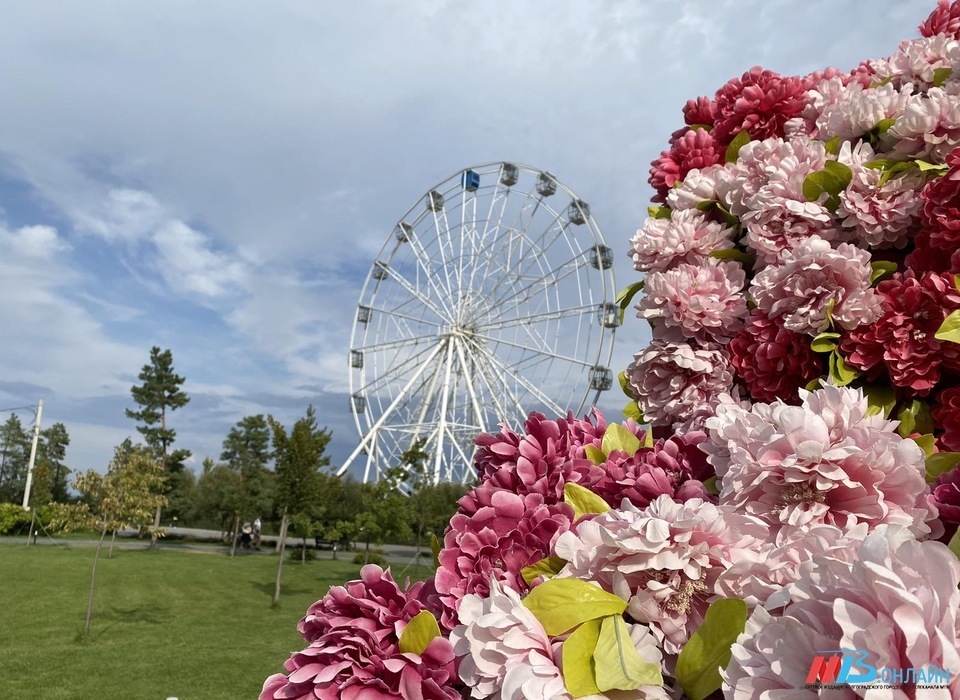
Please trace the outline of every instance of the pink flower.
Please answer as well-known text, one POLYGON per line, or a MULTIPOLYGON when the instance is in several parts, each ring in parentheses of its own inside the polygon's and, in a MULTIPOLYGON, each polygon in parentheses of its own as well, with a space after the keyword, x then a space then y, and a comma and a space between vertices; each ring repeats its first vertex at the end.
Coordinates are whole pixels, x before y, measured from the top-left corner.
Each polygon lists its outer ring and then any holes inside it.
POLYGON ((645 418, 655 426, 671 425, 678 430, 694 428, 713 412, 712 404, 719 395, 732 390, 733 376, 726 352, 721 347, 707 346, 698 347, 683 343, 673 343, 655 339, 645 350, 635 356, 634 362, 627 369, 630 385, 638 397, 638 403, 645 418))
POLYGON ((402 653, 398 649, 399 638, 408 622, 426 608, 417 598, 424 585, 420 583, 401 591, 389 573, 372 564, 361 569, 361 579, 331 589, 327 596, 312 606, 298 628, 310 646, 292 655, 285 665, 288 675, 276 674, 266 680, 259 698, 265 700, 309 697, 324 700, 401 697, 410 700, 455 700, 461 696, 455 687, 458 680, 454 668, 453 646, 444 638, 435 638, 422 654, 402 653))
POLYGON ((941 88, 930 88, 924 97, 918 95, 911 98, 904 111, 887 133, 887 138, 897 140, 893 150, 899 155, 943 164, 948 154, 960 143, 960 96, 941 88))
MULTIPOLYGON (((733 646, 732 660, 723 673, 725 697, 734 700, 757 700, 768 697, 811 698, 824 697, 849 698, 872 696, 873 690, 847 688, 829 691, 806 687, 813 659, 839 649, 862 650, 868 655, 862 660, 879 670, 925 669, 931 666, 952 670, 960 668, 960 591, 960 561, 943 545, 933 541, 919 542, 896 532, 872 534, 857 548, 855 556, 838 559, 828 554, 816 557, 803 567, 800 580, 786 589, 779 604, 786 603, 783 613, 775 618, 762 608, 756 608, 744 632, 733 646)), ((960 697, 960 674, 952 672, 948 691, 931 691, 930 697, 960 697)), ((898 690, 876 690, 898 700, 914 697, 915 689, 906 686, 898 690)))
POLYGON ((683 179, 690 170, 706 168, 722 161, 724 153, 723 147, 716 143, 711 133, 701 128, 686 131, 672 142, 670 150, 662 152, 659 158, 651 163, 649 182, 658 194, 652 199, 656 202, 663 202, 670 188, 683 179))
POLYGON ((880 316, 880 299, 871 287, 870 254, 849 244, 840 244, 836 250, 826 241, 816 235, 799 244, 794 250, 785 252, 781 264, 768 267, 757 274, 751 286, 751 296, 759 308, 771 318, 782 318, 785 327, 795 332, 815 335, 828 329, 831 324, 827 314, 832 310, 833 324, 848 331, 873 322, 880 316))
POLYGON ((932 181, 923 189, 921 196, 924 202, 922 213, 925 226, 929 234, 928 243, 934 247, 953 252, 960 249, 960 149, 947 156, 946 162, 950 169, 944 176, 932 181))
POLYGON ((931 37, 940 34, 953 38, 960 38, 960 5, 949 0, 938 0, 938 6, 918 28, 922 36, 931 37))
POLYGON ((698 125, 706 125, 711 127, 714 125, 716 114, 716 103, 708 97, 699 97, 699 98, 688 100, 683 108, 684 120, 687 125, 691 127, 698 125))
POLYGON ((708 220, 703 213, 695 209, 672 212, 670 219, 659 219, 649 218, 631 240, 630 255, 638 271, 655 271, 664 270, 679 262, 695 262, 705 258, 714 251, 733 247, 733 229, 714 221, 708 220))
POLYGON ((942 521, 954 525, 960 524, 960 467, 959 467, 938 476, 932 491, 932 501, 937 510, 942 521))
POLYGON ((726 339, 737 332, 748 310, 743 291, 747 277, 741 265, 735 262, 723 262, 710 258, 696 264, 681 263, 669 270, 649 273, 646 279, 643 298, 636 306, 639 317, 675 330, 684 338, 707 341, 726 339))
POLYGON ((716 93, 716 116, 714 133, 718 141, 726 147, 740 131, 747 131, 754 141, 773 137, 783 136, 785 123, 790 119, 801 114, 806 104, 808 87, 802 78, 781 76, 775 72, 755 67, 738 78, 732 79, 716 93))
POLYGON ((671 188, 666 197, 666 204, 675 212, 695 208, 702 203, 718 200, 718 195, 716 189, 718 177, 723 176, 725 165, 719 164, 699 169, 693 169, 689 171, 683 181, 671 188))
MULTIPOLYGON (((908 86, 901 90, 891 84, 867 87, 859 82, 851 82, 832 95, 821 98, 823 106, 816 122, 819 140, 826 141, 838 136, 842 140, 858 138, 869 132, 882 121, 899 118, 906 110, 911 98, 912 88, 908 86)), ((821 82, 820 89, 825 86, 821 82)))
POLYGON ((528 591, 528 587, 521 575, 521 569, 551 555, 556 538, 571 527, 574 515, 572 508, 565 503, 546 504, 542 495, 532 493, 522 496, 494 487, 485 485, 475 489, 460 500, 460 510, 453 518, 445 534, 435 581, 444 609, 440 622, 449 629, 456 624, 460 600, 468 593, 487 594, 491 576, 506 586, 520 592, 528 591))
POLYGON ((943 449, 953 452, 960 452, 960 387, 953 386, 945 389, 938 394, 932 413, 937 431, 943 431, 938 440, 943 449))
POLYGON ((934 86, 937 78, 936 71, 940 69, 950 70, 960 62, 960 43, 955 38, 939 35, 901 42, 897 52, 888 58, 869 62, 873 70, 877 82, 893 82, 898 88, 908 82, 922 90, 926 90, 934 86))
POLYGON ((868 404, 861 391, 827 385, 815 392, 800 390, 801 406, 791 406, 779 401, 769 405, 757 404, 749 411, 728 411, 707 422, 713 446, 711 460, 720 479, 720 502, 764 520, 772 527, 826 522, 842 528, 865 522, 872 528, 884 523, 903 526, 918 534, 930 534, 935 525, 936 512, 927 502, 924 454, 914 441, 902 438, 894 431, 898 422, 886 420, 881 414, 867 416, 868 404))
POLYGON ((693 500, 678 504, 668 496, 661 496, 641 511, 626 501, 621 507, 580 522, 576 533, 567 532, 558 539, 555 553, 569 562, 559 575, 592 581, 628 601, 627 613, 634 619, 649 626, 667 654, 677 654, 691 634, 700 626, 709 603, 715 598, 714 586, 718 576, 742 557, 753 556, 750 552, 762 542, 766 534, 766 527, 759 521, 705 501, 693 500))
POLYGON ((920 395, 926 395, 939 381, 943 369, 960 369, 960 347, 953 343, 939 341, 934 336, 946 316, 952 311, 960 308, 960 297, 950 276, 927 273, 918 278, 909 270, 904 274, 896 273, 892 279, 881 282, 876 290, 882 300, 881 309, 882 315, 874 324, 855 329, 841 339, 840 349, 849 364, 868 373, 871 379, 882 375, 885 368, 893 385, 908 388, 920 395))
POLYGON ((809 337, 786 329, 779 320, 770 319, 763 311, 754 310, 728 346, 731 364, 737 372, 737 378, 742 382, 753 399, 761 401, 770 401, 781 399, 788 403, 794 403, 799 400, 797 391, 825 372, 822 357, 812 351, 809 337))

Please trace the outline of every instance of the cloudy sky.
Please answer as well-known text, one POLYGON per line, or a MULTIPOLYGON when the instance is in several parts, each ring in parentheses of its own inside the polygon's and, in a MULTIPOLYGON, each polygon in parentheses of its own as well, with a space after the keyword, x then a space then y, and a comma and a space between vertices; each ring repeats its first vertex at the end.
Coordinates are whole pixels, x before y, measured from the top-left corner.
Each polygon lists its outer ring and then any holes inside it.
MULTIPOLYGON (((431 185, 474 163, 511 160, 550 170, 588 202, 615 252, 618 287, 635 279, 624 252, 648 205, 647 167, 681 121, 681 105, 757 64, 788 74, 804 73, 830 65, 849 70, 864 58, 888 55, 932 9, 934 0, 774 0, 478 2, 427 0, 135 2, 108 0, 86 3, 1 1, 0 10, 0 409, 45 400, 44 424, 63 421, 72 438, 68 459, 74 468, 104 468, 115 444, 134 431, 123 410, 131 405, 129 389, 153 345, 171 349, 192 400, 174 419, 179 445, 216 458, 225 432, 243 415, 266 412, 291 422, 312 402, 334 434, 332 457, 340 461, 358 441, 347 405, 347 358, 352 320, 364 276, 394 223, 431 185)), ((619 331, 613 366, 618 373, 647 339, 637 320, 619 331)), ((612 415, 624 403, 616 388, 605 400, 612 415)))

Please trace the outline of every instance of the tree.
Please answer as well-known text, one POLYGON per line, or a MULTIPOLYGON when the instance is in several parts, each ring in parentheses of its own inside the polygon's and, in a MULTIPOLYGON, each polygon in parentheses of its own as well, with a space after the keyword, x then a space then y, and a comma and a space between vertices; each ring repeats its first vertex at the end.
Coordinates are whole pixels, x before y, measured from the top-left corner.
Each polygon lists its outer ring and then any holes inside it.
POLYGON ((11 413, 10 417, 0 428, 0 502, 22 502, 29 459, 31 440, 29 433, 23 426, 19 418, 16 414, 11 413))
POLYGON ((36 462, 36 468, 43 468, 48 472, 49 480, 50 498, 52 502, 66 503, 69 499, 68 492, 68 478, 71 471, 64 463, 66 456, 66 450, 70 443, 70 438, 64 425, 58 422, 40 432, 36 462))
MULTIPOLYGON (((174 373, 172 353, 169 349, 163 351, 155 345, 150 351, 150 362, 143 367, 138 377, 142 384, 131 387, 131 394, 139 410, 126 409, 126 416, 138 422, 137 429, 143 436, 145 441, 154 451, 161 460, 163 474, 184 471, 184 461, 192 454, 187 450, 181 449, 170 451, 176 437, 176 431, 168 425, 168 415, 189 403, 189 397, 181 388, 186 379, 174 373)), ((162 509, 158 508, 155 515, 154 528, 159 527, 162 509)), ((152 546, 157 543, 154 535, 152 546)), ((170 483, 166 484, 169 493, 170 483)))
POLYGON ((198 480, 190 518, 198 526, 216 525, 220 530, 222 539, 225 539, 230 530, 239 499, 239 475, 224 464, 217 464, 209 457, 203 461, 203 470, 198 480))
POLYGON ((223 443, 221 458, 239 476, 239 487, 233 517, 233 531, 231 557, 234 553, 241 519, 252 520, 270 511, 273 499, 274 478, 267 465, 272 456, 270 447, 271 433, 267 419, 262 415, 244 417, 230 430, 223 443))
POLYGON ((84 496, 83 508, 90 508, 93 518, 101 531, 94 557, 83 637, 88 638, 92 615, 97 565, 106 533, 126 525, 144 527, 149 524, 155 511, 165 506, 166 498, 157 492, 163 483, 163 469, 152 450, 141 446, 131 446, 128 442, 118 447, 105 475, 90 470, 78 477, 73 486, 84 496))

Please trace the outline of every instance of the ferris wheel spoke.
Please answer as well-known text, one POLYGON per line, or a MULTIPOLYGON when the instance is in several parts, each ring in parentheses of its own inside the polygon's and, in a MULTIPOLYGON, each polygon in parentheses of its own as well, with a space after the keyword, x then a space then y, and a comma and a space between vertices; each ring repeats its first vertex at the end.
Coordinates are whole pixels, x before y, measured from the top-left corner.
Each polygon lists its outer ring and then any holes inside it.
POLYGON ((491 304, 498 308, 501 312, 487 320, 497 320, 508 312, 513 310, 531 299, 534 294, 538 294, 557 285, 562 281, 582 268, 581 264, 576 264, 577 257, 572 259, 536 278, 531 278, 527 284, 510 296, 500 299, 492 300, 491 304), (510 306, 506 306, 509 302, 515 302, 510 306), (559 273, 566 268, 564 274, 559 273), (523 293, 527 296, 519 297, 523 293))
POLYGON ((563 415, 564 411, 551 399, 542 393, 539 389, 513 370, 509 368, 494 355, 489 353, 488 354, 489 359, 502 371, 511 377, 546 406, 551 411, 558 415, 563 415))
POLYGON ((389 373, 384 372, 359 388, 359 392, 366 392, 375 387, 381 385, 389 385, 390 382, 396 382, 401 380, 404 372, 411 366, 417 366, 421 358, 428 353, 432 359, 432 349, 436 345, 424 348, 399 363, 392 366, 389 373))
POLYGON ((390 266, 383 266, 389 276, 393 279, 404 289, 413 296, 417 298, 441 318, 445 317, 444 312, 434 304, 430 298, 423 295, 404 277, 397 272, 390 266))
MULTIPOLYGON (((517 396, 507 381, 505 375, 497 371, 495 364, 495 359, 493 355, 482 348, 482 362, 484 365, 483 372, 487 382, 493 392, 492 384, 490 382, 490 377, 493 377, 493 384, 500 384, 503 388, 503 392, 515 408, 518 421, 522 422, 526 417, 527 413, 524 409, 517 396)), ((501 415, 505 420, 510 412, 504 411, 501 415)))
POLYGON ((359 351, 371 353, 402 347, 411 344, 417 345, 423 342, 428 342, 432 343, 436 342, 436 335, 426 336, 423 335, 401 338, 395 340, 380 342, 368 345, 362 345, 352 349, 359 351))
MULTIPOLYGON (((501 188, 501 178, 497 176, 497 182, 490 200, 490 205, 484 223, 483 231, 473 250, 474 257, 478 259, 480 254, 484 249, 491 221, 501 188)), ((498 224, 502 220, 511 189, 507 188, 502 197, 500 212, 497 219, 498 224)), ((474 265, 471 270, 470 280, 468 286, 471 291, 475 289, 474 285, 475 277, 479 265, 474 265)))
MULTIPOLYGON (((491 337, 480 334, 475 334, 480 338, 492 344, 502 344, 524 350, 531 351, 530 345, 525 345, 500 338, 491 337)), ((553 358, 569 362, 587 367, 592 367, 593 363, 575 358, 559 354, 548 348, 544 348, 541 352, 551 355, 553 358)))
MULTIPOLYGON (((426 247, 420 242, 414 228, 408 236, 408 241, 415 256, 416 265, 422 272, 428 286, 443 306, 445 312, 437 312, 441 318, 449 318, 451 314, 449 303, 449 294, 442 291, 438 285, 439 274, 430 263, 431 257, 427 252, 426 247)), ((416 295, 419 300, 421 295, 416 295)))
POLYGON ((466 385, 470 398, 476 421, 481 432, 486 432, 485 421, 483 416, 483 412, 480 407, 477 395, 473 385, 473 377, 466 360, 462 342, 459 338, 455 338, 455 342, 457 354, 460 364, 463 369, 466 385))
POLYGON ((478 325, 478 329, 484 330, 493 329, 501 329, 522 324, 534 324, 546 321, 561 319, 571 316, 578 316, 588 312, 597 310, 597 306, 592 304, 590 305, 583 305, 539 313, 525 316, 513 317, 508 319, 485 322, 478 325))
MULTIPOLYGON (((445 282, 445 287, 446 293, 444 298, 449 300, 452 296, 453 288, 451 284, 448 264, 444 250, 444 233, 441 229, 439 216, 435 210, 433 216, 434 228, 436 235, 441 262, 441 268, 445 282)), ((447 228, 447 238, 449 241, 449 231, 447 228)), ((450 311, 452 317, 452 308, 450 311)))

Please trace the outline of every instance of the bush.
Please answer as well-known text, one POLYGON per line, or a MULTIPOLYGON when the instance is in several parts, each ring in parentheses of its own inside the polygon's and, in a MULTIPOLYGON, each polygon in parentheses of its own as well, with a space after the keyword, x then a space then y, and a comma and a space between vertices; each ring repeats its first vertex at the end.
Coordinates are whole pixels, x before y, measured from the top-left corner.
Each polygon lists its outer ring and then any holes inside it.
POLYGON ((356 565, 362 565, 365 563, 374 564, 384 568, 387 564, 386 559, 382 554, 374 552, 365 555, 362 551, 361 553, 356 554, 352 561, 356 565))
POLYGON ((10 503, 0 503, 0 535, 17 534, 24 532, 29 529, 31 518, 30 512, 25 510, 21 505, 10 503))

